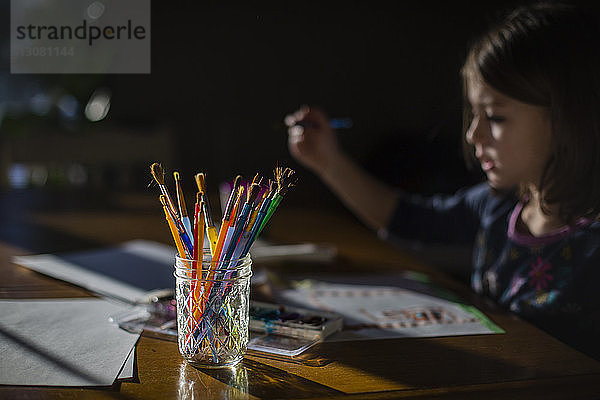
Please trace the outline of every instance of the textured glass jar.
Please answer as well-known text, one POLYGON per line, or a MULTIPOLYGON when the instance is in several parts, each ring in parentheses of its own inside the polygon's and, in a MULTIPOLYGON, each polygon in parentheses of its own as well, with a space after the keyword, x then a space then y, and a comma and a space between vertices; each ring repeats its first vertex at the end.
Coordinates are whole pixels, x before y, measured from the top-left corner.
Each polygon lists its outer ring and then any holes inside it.
POLYGON ((246 350, 248 341, 248 321, 250 280, 252 263, 250 255, 229 262, 211 263, 210 251, 204 250, 202 263, 192 260, 176 257, 175 266, 177 308, 178 340, 180 353, 192 365, 204 368, 217 368, 233 366, 241 361, 246 350))

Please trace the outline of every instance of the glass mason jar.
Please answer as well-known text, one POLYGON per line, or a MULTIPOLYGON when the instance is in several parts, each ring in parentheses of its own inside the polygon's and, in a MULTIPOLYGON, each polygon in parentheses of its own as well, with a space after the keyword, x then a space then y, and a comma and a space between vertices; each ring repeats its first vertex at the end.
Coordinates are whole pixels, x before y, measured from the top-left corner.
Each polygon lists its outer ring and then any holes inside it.
POLYGON ((213 262, 209 250, 204 249, 202 263, 176 256, 175 265, 178 335, 179 352, 191 365, 204 368, 219 368, 232 366, 241 361, 247 349, 248 337, 249 297, 251 270, 252 261, 249 254, 242 258, 225 262, 213 262))

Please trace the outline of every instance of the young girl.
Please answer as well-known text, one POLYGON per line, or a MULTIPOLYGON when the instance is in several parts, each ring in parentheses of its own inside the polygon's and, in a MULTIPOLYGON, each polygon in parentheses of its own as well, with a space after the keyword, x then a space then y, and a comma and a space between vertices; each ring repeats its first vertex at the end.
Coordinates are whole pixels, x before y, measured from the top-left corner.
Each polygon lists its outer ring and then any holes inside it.
POLYGON ((595 16, 568 5, 542 3, 518 8, 473 44, 461 72, 465 90, 465 149, 479 162, 488 182, 458 192, 452 196, 421 197, 400 192, 372 178, 342 152, 324 113, 305 107, 285 118, 289 126, 289 149, 294 156, 321 177, 360 218, 387 236, 432 241, 474 243, 472 288, 567 343, 600 360, 600 292, 597 287, 600 280, 600 144, 600 53, 599 23, 595 16))

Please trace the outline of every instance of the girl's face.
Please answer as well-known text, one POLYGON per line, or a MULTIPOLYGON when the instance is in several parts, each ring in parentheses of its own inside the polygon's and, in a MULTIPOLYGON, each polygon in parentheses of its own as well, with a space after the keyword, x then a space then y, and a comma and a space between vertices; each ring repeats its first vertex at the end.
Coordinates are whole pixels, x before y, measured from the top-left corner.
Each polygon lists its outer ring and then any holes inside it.
POLYGON ((520 102, 504 95, 495 90, 486 84, 472 79, 468 84, 468 97, 471 105, 473 116, 471 124, 466 134, 466 141, 475 148, 475 156, 479 161, 490 185, 497 189, 511 189, 521 184, 537 187, 539 183, 545 165, 551 153, 551 124, 547 112, 544 108, 520 102))

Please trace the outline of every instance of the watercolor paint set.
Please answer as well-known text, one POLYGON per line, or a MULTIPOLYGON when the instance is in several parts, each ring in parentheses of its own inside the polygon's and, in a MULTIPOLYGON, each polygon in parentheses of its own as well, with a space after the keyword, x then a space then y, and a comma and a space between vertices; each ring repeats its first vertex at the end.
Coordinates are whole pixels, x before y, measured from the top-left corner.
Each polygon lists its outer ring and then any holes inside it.
POLYGON ((343 321, 342 317, 337 314, 294 307, 253 301, 250 303, 249 320, 249 329, 256 332, 260 332, 271 335, 276 335, 313 340, 322 340, 328 336, 342 329, 343 321))

